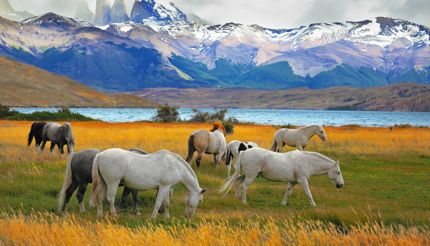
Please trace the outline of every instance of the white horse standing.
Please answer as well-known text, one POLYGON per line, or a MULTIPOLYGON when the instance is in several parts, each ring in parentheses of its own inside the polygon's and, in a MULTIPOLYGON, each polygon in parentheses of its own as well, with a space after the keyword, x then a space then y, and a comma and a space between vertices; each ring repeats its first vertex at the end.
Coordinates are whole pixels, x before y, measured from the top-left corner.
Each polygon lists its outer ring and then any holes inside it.
POLYGON ((231 165, 230 164, 233 159, 237 158, 240 152, 249 149, 258 147, 258 144, 254 142, 243 142, 236 140, 232 140, 234 141, 229 142, 226 148, 226 158, 225 162, 227 167, 227 170, 228 178, 230 178, 231 169, 231 165))
POLYGON ((212 131, 202 130, 198 130, 193 132, 190 136, 188 140, 188 155, 186 161, 191 164, 191 162, 194 152, 197 151, 198 155, 196 159, 196 164, 198 168, 204 153, 209 154, 213 154, 214 158, 214 165, 217 166, 225 154, 227 144, 225 139, 226 131, 223 125, 217 122, 218 123, 214 123, 212 131))
POLYGON ((278 153, 259 148, 255 148, 240 153, 239 157, 235 165, 235 172, 231 178, 226 182, 220 190, 220 192, 225 192, 225 196, 236 181, 236 196, 241 197, 244 204, 247 204, 246 196, 247 190, 250 185, 258 175, 266 179, 277 182, 288 182, 287 190, 281 204, 286 205, 295 185, 298 183, 302 186, 311 206, 316 206, 309 188, 309 181, 311 176, 327 174, 330 179, 334 182, 337 188, 343 187, 344 182, 338 162, 318 153, 314 152, 300 151, 296 150, 285 153, 278 153), (245 175, 239 177, 241 169, 245 175))
POLYGON ((123 181, 125 186, 135 190, 145 190, 158 187, 158 191, 153 212, 151 217, 155 219, 162 204, 165 206, 164 212, 167 219, 169 216, 169 195, 171 187, 178 183, 182 183, 188 191, 188 197, 186 209, 186 216, 191 217, 195 212, 205 190, 200 187, 196 175, 192 169, 181 157, 166 150, 159 151, 152 154, 142 155, 116 148, 106 150, 96 156, 93 164, 92 175, 94 186, 92 197, 91 196, 90 206, 97 205, 97 216, 103 216, 102 203, 105 197, 106 197, 110 207, 110 213, 116 216, 116 212, 114 204, 116 192, 121 181, 123 181))
POLYGON ((271 150, 276 152, 280 152, 281 148, 287 145, 291 147, 295 147, 300 150, 302 150, 309 144, 309 140, 315 135, 318 135, 322 141, 326 141, 327 137, 325 132, 322 126, 316 125, 308 126, 295 129, 289 129, 283 128, 278 130, 275 134, 271 150))

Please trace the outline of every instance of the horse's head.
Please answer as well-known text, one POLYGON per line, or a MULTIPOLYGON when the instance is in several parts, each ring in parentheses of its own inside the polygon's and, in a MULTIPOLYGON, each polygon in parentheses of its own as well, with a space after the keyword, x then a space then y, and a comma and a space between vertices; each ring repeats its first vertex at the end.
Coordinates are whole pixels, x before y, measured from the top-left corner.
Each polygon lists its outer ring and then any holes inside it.
POLYGON ((328 172, 328 175, 329 177, 336 186, 336 188, 341 188, 344 186, 344 182, 342 174, 340 169, 339 162, 340 161, 336 161, 336 163, 332 166, 328 172))
POLYGON ((199 204, 202 200, 203 199, 203 195, 202 194, 206 191, 205 189, 201 189, 200 192, 189 192, 187 203, 185 210, 185 216, 190 218, 191 217, 193 216, 199 204))
POLYGON ((220 122, 214 122, 213 124, 213 128, 209 131, 213 132, 217 131, 217 130, 221 132, 225 135, 226 135, 226 130, 222 123, 220 122))
POLYGON ((316 129, 316 134, 320 137, 322 141, 327 141, 327 137, 324 129, 322 126, 318 126, 316 129))

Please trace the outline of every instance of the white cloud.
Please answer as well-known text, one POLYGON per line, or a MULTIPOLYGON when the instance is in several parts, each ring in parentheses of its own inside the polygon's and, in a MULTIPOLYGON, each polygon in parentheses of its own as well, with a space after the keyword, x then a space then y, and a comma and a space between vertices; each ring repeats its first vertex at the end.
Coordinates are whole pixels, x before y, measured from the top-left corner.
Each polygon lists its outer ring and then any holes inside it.
MULTIPOLYGON (((372 18, 378 16, 385 16, 406 19, 421 24, 430 26, 430 18, 427 17, 430 12, 430 5, 427 0, 308 0, 218 0, 158 0, 164 3, 173 2, 186 13, 193 13, 206 20, 212 23, 218 23, 235 22, 247 24, 257 24, 268 27, 283 28, 290 28, 317 22, 347 21, 350 20, 357 21, 372 18)), ((36 14, 41 14, 49 11, 73 17, 77 4, 82 1, 87 1, 91 10, 95 9, 96 0, 37 0, 37 5, 34 0, 9 0, 14 7, 19 10, 27 10, 36 14)), ((125 0, 130 12, 134 0, 125 0)))

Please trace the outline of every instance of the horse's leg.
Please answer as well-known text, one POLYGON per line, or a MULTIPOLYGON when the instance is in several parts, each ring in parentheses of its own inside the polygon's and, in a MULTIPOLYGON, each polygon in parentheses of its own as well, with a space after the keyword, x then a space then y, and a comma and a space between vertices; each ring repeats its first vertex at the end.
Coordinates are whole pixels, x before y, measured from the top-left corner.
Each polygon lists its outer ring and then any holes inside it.
POLYGON ((245 175, 241 175, 241 176, 237 178, 235 182, 236 190, 235 197, 237 198, 241 198, 241 186, 245 178, 245 175))
POLYGON ((295 186, 295 183, 291 182, 288 182, 287 188, 283 199, 281 202, 281 205, 287 205, 288 199, 291 194, 292 194, 294 186, 295 186))
POLYGON ((120 182, 120 180, 117 181, 114 181, 107 184, 107 195, 106 197, 109 204, 110 213, 112 216, 116 216, 117 214, 116 215, 115 203, 114 205, 116 193, 120 182))
POLYGON ((303 148, 301 144, 297 144, 296 147, 298 150, 303 151, 303 148))
POLYGON ((80 212, 85 212, 85 208, 83 200, 84 200, 84 196, 86 192, 87 186, 89 184, 85 183, 81 183, 80 185, 79 183, 79 187, 77 195, 77 199, 79 204, 80 212))
POLYGON ((230 179, 231 173, 231 162, 228 166, 227 164, 227 171, 228 179, 230 179))
POLYGON ((57 145, 60 152, 60 154, 64 154, 64 144, 60 143, 62 144, 59 144, 57 145))
POLYGON ((72 151, 71 148, 71 147, 69 143, 67 143, 67 149, 69 155, 72 151))
POLYGON ((281 152, 281 151, 284 146, 283 142, 281 141, 282 142, 277 141, 276 144, 277 145, 276 148, 275 152, 281 152))
POLYGON ((170 189, 169 192, 165 197, 162 204, 163 210, 164 215, 166 219, 170 218, 169 208, 170 204, 170 189))
POLYGON ((123 191, 121 198, 119 207, 121 208, 119 209, 125 209, 127 205, 127 202, 129 194, 132 193, 132 190, 128 188, 125 185, 123 191))
POLYGON ((140 215, 141 215, 138 208, 138 191, 134 190, 132 191, 133 205, 133 212, 134 214, 139 216, 140 215))
POLYGON ((216 154, 214 154, 213 157, 213 167, 214 165, 217 169, 218 165, 218 159, 216 154))
POLYGON ((196 159, 196 163, 197 167, 200 167, 201 160, 203 156, 203 152, 199 151, 198 150, 198 155, 196 159))
POLYGON ((316 207, 316 205, 313 199, 313 197, 310 190, 308 180, 306 178, 302 178, 298 180, 301 186, 302 186, 305 193, 312 207, 316 207))
POLYGON ((54 149, 56 144, 51 141, 50 150, 50 152, 53 152, 53 148, 54 149))
POLYGON ((247 204, 247 200, 246 195, 249 185, 254 181, 255 177, 253 178, 251 178, 247 176, 245 176, 245 178, 241 186, 242 186, 242 193, 241 191, 242 198, 242 202, 243 204, 247 204))
POLYGON ((66 194, 64 204, 62 209, 63 213, 66 209, 66 207, 71 197, 78 186, 78 184, 76 180, 72 179, 72 182, 68 188, 67 187, 66 194))
POLYGON ((168 186, 160 186, 157 194, 157 198, 156 199, 155 204, 151 217, 151 219, 156 219, 160 208, 166 196, 168 196, 170 191, 170 187, 168 186))

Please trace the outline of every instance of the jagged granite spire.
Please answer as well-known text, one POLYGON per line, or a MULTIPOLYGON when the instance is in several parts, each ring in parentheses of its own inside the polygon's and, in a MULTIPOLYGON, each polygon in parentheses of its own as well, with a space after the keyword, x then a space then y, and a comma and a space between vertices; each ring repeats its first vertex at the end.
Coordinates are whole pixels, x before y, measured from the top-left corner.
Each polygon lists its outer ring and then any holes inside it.
POLYGON ((75 18, 86 21, 90 23, 93 23, 95 20, 95 14, 89 9, 88 4, 86 0, 80 0, 78 4, 78 6, 75 13, 75 18))
POLYGON ((106 25, 110 23, 111 23, 111 10, 110 5, 108 0, 97 0, 96 5, 96 9, 95 24, 98 25, 106 25))
POLYGON ((126 6, 124 2, 124 0, 115 0, 115 1, 112 6, 111 11, 111 22, 118 23, 125 22, 129 20, 129 17, 127 13, 126 6))
POLYGON ((14 10, 10 4, 8 0, 0 0, 0 13, 3 12, 13 12, 14 10))
POLYGON ((11 20, 17 21, 21 21, 25 19, 29 18, 33 16, 32 14, 26 11, 15 11, 11 5, 10 4, 8 0, 0 0, 0 16, 11 20))

